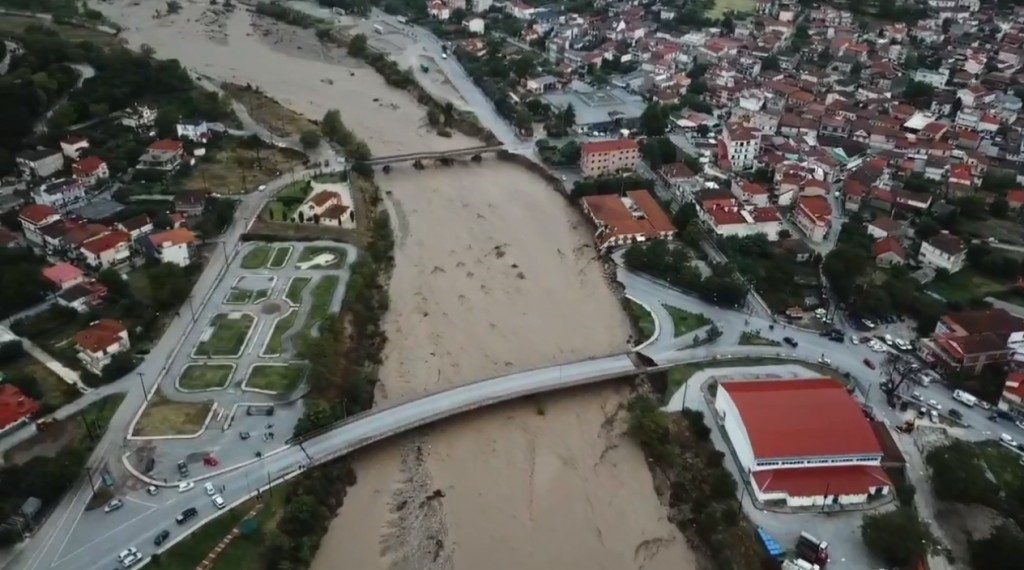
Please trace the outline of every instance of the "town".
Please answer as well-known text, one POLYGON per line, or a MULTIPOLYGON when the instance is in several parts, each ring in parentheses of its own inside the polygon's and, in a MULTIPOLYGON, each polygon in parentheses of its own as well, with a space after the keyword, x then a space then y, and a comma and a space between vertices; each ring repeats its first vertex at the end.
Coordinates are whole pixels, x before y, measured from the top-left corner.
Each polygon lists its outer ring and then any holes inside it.
POLYGON ((0 88, 5 131, 0 140, 0 443, 7 486, 0 494, 0 560, 13 568, 121 566, 333 568, 341 551, 363 566, 450 567, 456 551, 479 563, 504 547, 511 565, 554 565, 570 542, 580 544, 561 566, 785 568, 1010 569, 1024 552, 1024 7, 977 0, 849 3, 793 1, 550 3, 448 0, 370 3, 345 0, 195 3, 49 2, 34 15, 15 0, 0 5, 0 88), (458 443, 456 414, 513 400, 503 413, 547 427, 462 429, 492 442, 481 448, 458 443), (538 445, 563 436, 560 475, 540 502, 560 504, 559 515, 534 506, 538 445), (485 499, 499 513, 529 505, 529 532, 474 511, 486 485, 515 489, 527 479, 530 492, 485 499), (636 450, 607 481, 579 470, 619 448, 636 450), (609 514, 575 509, 598 496, 644 520, 628 526, 609 514), (277 82, 240 63, 249 52, 295 73, 277 82), (534 185, 505 207, 504 176, 534 185), (533 533, 541 521, 567 530, 559 542, 533 533), (235 46, 205 63, 194 45, 235 46), (571 403, 601 392, 607 400, 589 413, 571 403), (458 462, 484 452, 474 481, 458 462), (365 458, 386 448, 399 449, 387 464, 365 458), (598 538, 567 527, 591 518, 598 538), (599 424, 603 448, 584 454, 599 424), (472 534, 485 527, 505 541, 472 534))

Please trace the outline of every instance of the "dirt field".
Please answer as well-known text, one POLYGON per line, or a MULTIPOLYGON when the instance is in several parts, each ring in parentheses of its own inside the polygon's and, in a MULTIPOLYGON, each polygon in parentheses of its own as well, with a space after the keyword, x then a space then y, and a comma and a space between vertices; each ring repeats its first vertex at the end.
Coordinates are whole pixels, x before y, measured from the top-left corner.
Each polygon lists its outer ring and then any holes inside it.
POLYGON ((284 137, 297 136, 307 129, 318 129, 309 119, 283 106, 278 102, 262 93, 238 84, 225 83, 221 85, 225 93, 233 99, 243 105, 253 119, 265 127, 274 135, 284 137))
MULTIPOLYGON (((312 565, 314 570, 342 568, 412 570, 498 568, 557 568, 561 570, 693 568, 693 555, 676 529, 667 523, 639 449, 619 434, 621 420, 613 417, 624 395, 609 387, 518 403, 449 422, 404 442, 379 446, 356 463, 360 482, 351 491, 312 565)), ((480 164, 416 171, 406 166, 380 178, 396 228, 396 267, 391 283, 391 305, 385 324, 389 340, 378 401, 383 402, 495 375, 625 350, 628 331, 627 321, 595 261, 589 229, 565 201, 527 171, 491 158, 480 164)), ((344 121, 379 154, 475 145, 464 137, 440 138, 424 127, 424 113, 407 94, 388 88, 372 70, 316 43, 311 33, 261 21, 253 33, 247 14, 236 14, 222 23, 223 37, 183 25, 204 10, 203 4, 186 4, 182 15, 153 21, 150 8, 102 4, 104 12, 127 26, 131 44, 148 42, 164 57, 172 57, 219 80, 254 85, 307 117, 320 118, 328 108, 340 108, 344 121)))
POLYGON ((277 177, 279 172, 287 172, 302 162, 301 154, 279 149, 260 149, 258 156, 256 151, 232 146, 215 152, 210 156, 199 158, 195 167, 184 183, 185 188, 191 190, 208 190, 215 193, 226 194, 242 194, 254 191, 261 185, 277 177))

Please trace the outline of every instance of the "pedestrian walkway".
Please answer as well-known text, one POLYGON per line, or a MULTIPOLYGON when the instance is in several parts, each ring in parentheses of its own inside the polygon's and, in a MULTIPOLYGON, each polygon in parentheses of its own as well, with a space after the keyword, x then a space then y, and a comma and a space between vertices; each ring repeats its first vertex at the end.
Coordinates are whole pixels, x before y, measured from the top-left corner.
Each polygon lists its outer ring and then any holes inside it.
POLYGON ((240 526, 244 521, 254 517, 262 510, 264 503, 261 502, 254 507, 242 520, 237 526, 232 529, 204 559, 196 568, 196 570, 207 570, 212 567, 222 551, 240 534, 240 526))

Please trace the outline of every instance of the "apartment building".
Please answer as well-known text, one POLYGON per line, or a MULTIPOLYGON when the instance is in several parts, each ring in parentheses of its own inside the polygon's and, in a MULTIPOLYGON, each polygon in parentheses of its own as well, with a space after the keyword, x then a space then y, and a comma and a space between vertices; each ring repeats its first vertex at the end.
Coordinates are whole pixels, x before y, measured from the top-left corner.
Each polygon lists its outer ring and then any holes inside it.
POLYGON ((634 171, 640 158, 639 145, 635 139, 617 139, 583 143, 581 151, 580 167, 584 177, 590 177, 616 173, 622 171, 634 171))

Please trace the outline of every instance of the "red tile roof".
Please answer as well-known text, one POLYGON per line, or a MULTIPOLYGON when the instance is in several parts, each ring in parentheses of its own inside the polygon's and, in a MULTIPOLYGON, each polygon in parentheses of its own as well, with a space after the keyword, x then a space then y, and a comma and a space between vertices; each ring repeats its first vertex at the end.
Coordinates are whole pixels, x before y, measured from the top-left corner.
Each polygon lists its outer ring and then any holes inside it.
POLYGON ((765 195, 769 193, 762 185, 755 182, 748 181, 744 181, 741 185, 742 191, 746 194, 757 196, 758 195, 765 195))
POLYGON ((1024 372, 1011 372, 1008 376, 1003 389, 1003 395, 1012 395, 1024 401, 1024 372))
POLYGON ((82 159, 74 163, 72 166, 73 175, 77 177, 80 176, 87 176, 93 174, 105 165, 105 162, 100 158, 95 156, 91 156, 82 159))
POLYGON ((1019 205, 1024 204, 1024 189, 1016 189, 1008 192, 1007 195, 1007 201, 1012 205, 1019 205))
POLYGON ((598 153, 619 151, 631 149, 638 149, 638 142, 634 139, 616 139, 614 140, 607 140, 584 143, 582 146, 582 154, 585 155, 593 153, 598 153))
POLYGON ((904 249, 896 239, 892 236, 887 236, 880 239, 873 244, 873 256, 876 258, 887 253, 893 253, 901 259, 906 259, 906 253, 904 249))
POLYGON ((47 205, 41 204, 32 204, 27 206, 26 206, 20 211, 19 216, 22 219, 34 224, 38 224, 45 220, 48 217, 59 214, 54 208, 47 205))
POLYGON ((55 284, 60 285, 83 276, 84 272, 77 267, 68 263, 62 262, 46 268, 42 272, 44 277, 55 284))
POLYGON ((828 378, 791 380, 731 381, 721 382, 720 387, 734 402, 756 458, 760 459, 798 457, 823 457, 861 455, 881 455, 881 448, 859 405, 838 381, 828 378))
POLYGON ((37 412, 40 407, 39 403, 26 396, 15 386, 9 383, 0 384, 0 427, 5 427, 37 412))
POLYGON ((350 209, 349 206, 341 204, 336 204, 325 209, 321 215, 321 218, 328 220, 335 219, 340 219, 347 214, 350 209))
POLYGON ((85 250, 97 256, 104 252, 114 248, 122 244, 130 242, 130 235, 122 231, 112 231, 112 232, 102 235, 84 242, 81 247, 85 250))
POLYGON ((850 465, 852 466, 828 466, 778 469, 753 472, 753 479, 762 493, 773 493, 784 492, 791 497, 805 497, 829 495, 848 495, 867 494, 872 487, 891 486, 891 483, 880 466, 850 465))
POLYGON ((168 139, 161 139, 150 144, 148 148, 150 150, 158 151, 179 152, 183 150, 183 143, 180 141, 168 139))
POLYGON ((326 190, 322 190, 310 198, 309 201, 318 207, 322 207, 326 205, 331 201, 339 197, 338 193, 331 192, 326 190))
POLYGON ((196 241, 196 236, 192 231, 186 228, 177 228, 153 234, 149 237, 152 244, 158 248, 169 247, 184 244, 192 243, 196 241))
POLYGON ((827 199, 822 196, 801 196, 798 200, 798 209, 813 219, 816 223, 826 221, 831 215, 831 207, 827 199))
POLYGON ((76 344, 85 350, 93 353, 100 352, 118 343, 121 339, 120 335, 126 331, 124 325, 118 321, 111 319, 101 319, 88 328, 78 332, 74 337, 76 344))

